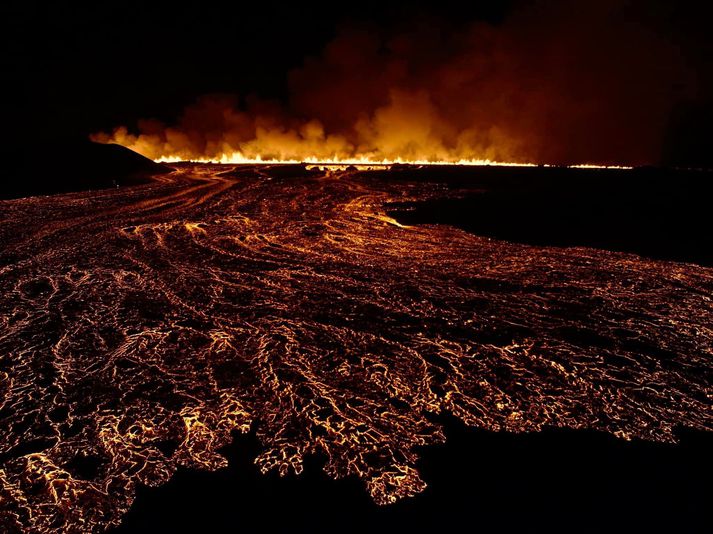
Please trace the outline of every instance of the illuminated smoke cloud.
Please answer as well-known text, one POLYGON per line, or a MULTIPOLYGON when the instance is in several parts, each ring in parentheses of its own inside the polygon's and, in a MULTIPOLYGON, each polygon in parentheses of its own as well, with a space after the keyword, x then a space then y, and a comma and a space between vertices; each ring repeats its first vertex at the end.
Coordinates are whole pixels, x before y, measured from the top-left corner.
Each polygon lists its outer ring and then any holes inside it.
POLYGON ((174 125, 140 120, 137 134, 122 126, 111 133, 94 134, 94 140, 120 143, 152 158, 207 159, 292 159, 453 160, 470 159, 561 164, 587 163, 614 164, 644 164, 659 162, 665 130, 674 105, 696 93, 695 74, 687 69, 674 40, 657 30, 656 16, 642 16, 646 4, 634 2, 624 7, 613 1, 585 2, 537 2, 525 4, 499 26, 480 22, 455 27, 452 23, 410 23, 389 30, 355 27, 344 29, 317 57, 309 58, 289 74, 290 100, 286 105, 222 95, 203 96, 187 108, 174 125))

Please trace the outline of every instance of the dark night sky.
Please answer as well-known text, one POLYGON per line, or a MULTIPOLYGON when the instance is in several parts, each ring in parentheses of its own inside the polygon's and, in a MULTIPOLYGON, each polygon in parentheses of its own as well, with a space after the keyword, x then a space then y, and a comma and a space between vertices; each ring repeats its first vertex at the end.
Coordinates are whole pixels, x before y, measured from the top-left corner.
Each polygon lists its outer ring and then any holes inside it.
POLYGON ((210 93, 254 93, 264 97, 285 98, 287 73, 309 55, 317 54, 336 33, 341 23, 388 25, 419 13, 440 15, 457 10, 461 17, 498 21, 507 11, 508 2, 475 2, 464 10, 457 2, 439 2, 438 9, 417 3, 374 2, 336 3, 328 9, 307 3, 262 1, 253 3, 182 3, 142 2, 98 3, 79 9, 68 5, 26 1, 3 7, 3 17, 10 28, 5 71, 11 90, 21 102, 20 109, 34 119, 27 126, 56 134, 57 127, 82 135, 97 128, 114 126, 119 122, 149 116, 169 118, 199 95, 210 93))
MULTIPOLYGON (((473 2, 466 8, 458 2, 336 2, 328 8, 295 2, 220 3, 201 2, 184 5, 140 2, 100 3, 82 8, 37 2, 11 2, 3 4, 3 76, 8 95, 4 98, 6 149, 37 153, 33 147, 86 137, 89 133, 123 124, 134 124, 142 116, 170 121, 202 94, 231 93, 288 101, 288 72, 302 65, 307 56, 317 56, 345 26, 388 32, 415 24, 431 25, 446 34, 479 19, 497 27, 526 2, 473 2)), ((656 1, 617 2, 630 5, 629 17, 646 21, 652 31, 682 51, 686 68, 696 75, 696 93, 676 101, 665 134, 663 160, 688 164, 710 163, 713 80, 713 57, 705 9, 695 2, 656 1)), ((546 22, 533 17, 533 28, 546 22)), ((638 81, 621 79, 623 85, 638 81)))

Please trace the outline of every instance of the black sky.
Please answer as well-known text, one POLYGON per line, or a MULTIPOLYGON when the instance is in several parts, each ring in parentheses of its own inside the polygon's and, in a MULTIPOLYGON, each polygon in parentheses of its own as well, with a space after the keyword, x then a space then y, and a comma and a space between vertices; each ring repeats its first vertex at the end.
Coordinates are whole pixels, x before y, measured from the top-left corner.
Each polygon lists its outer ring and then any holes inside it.
MULTIPOLYGON (((209 93, 257 94, 263 97, 285 98, 287 73, 307 56, 315 54, 335 35, 340 25, 350 23, 385 25, 422 13, 428 15, 443 14, 456 9, 457 2, 440 2, 437 8, 425 4, 377 2, 337 3, 325 9, 320 3, 275 2, 193 3, 134 2, 100 3, 79 8, 60 3, 48 5, 43 2, 21 2, 4 7, 4 18, 9 28, 5 71, 11 91, 15 91, 23 112, 29 112, 34 120, 30 129, 40 128, 55 135, 58 125, 74 134, 86 135, 86 131, 149 115, 168 119, 198 96, 209 93)), ((460 17, 495 21, 505 15, 509 2, 473 2, 470 7, 457 9, 460 17)))
MULTIPOLYGON (((6 150, 35 153, 35 147, 86 138, 88 134, 148 117, 169 121, 201 94, 232 93, 286 101, 288 72, 301 65, 307 56, 316 56, 346 25, 382 29, 407 25, 419 21, 442 27, 444 31, 478 20, 497 25, 526 0, 495 2, 474 1, 464 7, 462 2, 336 2, 326 8, 323 3, 274 2, 196 3, 131 2, 103 3, 79 7, 64 3, 10 2, 2 4, 3 42, 2 72, 7 95, 4 99, 6 150)), ((706 164, 712 162, 710 121, 713 117, 713 56, 706 8, 701 2, 645 1, 621 1, 631 5, 630 17, 645 19, 660 35, 682 49, 689 67, 699 77, 697 95, 678 104, 672 116, 662 160, 675 163, 706 164)), ((543 22, 533 19, 534 26, 543 22)))

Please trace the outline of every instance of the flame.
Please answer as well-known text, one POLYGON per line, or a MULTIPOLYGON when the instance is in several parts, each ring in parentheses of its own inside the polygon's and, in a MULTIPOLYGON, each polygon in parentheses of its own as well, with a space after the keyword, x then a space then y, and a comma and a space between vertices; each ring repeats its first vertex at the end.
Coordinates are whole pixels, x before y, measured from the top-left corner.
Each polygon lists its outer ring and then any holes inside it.
POLYGON ((217 158, 186 158, 176 155, 161 156, 153 160, 159 163, 177 163, 182 162, 224 164, 305 164, 316 167, 344 167, 353 166, 359 168, 386 167, 393 165, 404 164, 421 166, 426 165, 492 166, 525 167, 560 167, 586 169, 614 169, 625 170, 632 169, 632 166, 614 165, 603 165, 587 163, 563 166, 563 165, 540 164, 529 162, 515 162, 476 158, 452 160, 395 158, 396 159, 375 159, 367 157, 341 158, 337 157, 327 158, 321 158, 314 156, 307 156, 301 159, 288 159, 264 158, 260 155, 253 157, 246 156, 238 151, 226 153, 217 158))
POLYGON ((179 156, 162 156, 154 160, 160 163, 175 163, 185 161, 196 163, 241 164, 305 164, 319 166, 348 166, 365 167, 388 166, 396 164, 427 165, 479 165, 483 166, 490 165, 528 167, 533 167, 538 165, 533 163, 503 162, 487 159, 479 159, 475 158, 454 160, 420 159, 397 158, 393 159, 384 158, 380 159, 371 158, 364 156, 339 158, 341 157, 322 158, 309 155, 301 159, 286 159, 264 158, 260 155, 253 157, 246 156, 239 151, 223 154, 218 158, 192 158, 186 159, 179 156))
POLYGON ((117 143, 161 162, 191 161, 242 164, 300 163, 330 165, 451 164, 455 165, 570 166, 578 168, 622 168, 660 164, 673 114, 679 103, 695 97, 698 79, 681 58, 680 49, 641 25, 633 25, 624 11, 613 10, 610 2, 582 2, 576 11, 564 1, 535 1, 516 9, 499 25, 471 22, 434 32, 418 23, 377 32, 358 27, 342 27, 317 55, 307 57, 287 72, 283 98, 268 101, 245 86, 246 94, 204 94, 165 121, 149 118, 92 136, 95 141, 117 143), (670 80, 679 88, 672 92, 670 80))
MULTIPOLYGON (((631 166, 617 165, 604 165, 588 163, 569 165, 562 165, 540 164, 529 162, 517 162, 475 158, 453 160, 397 158, 393 159, 377 159, 364 156, 358 157, 344 157, 321 158, 314 156, 307 156, 301 159, 286 159, 263 157, 259 155, 253 157, 247 156, 238 151, 225 153, 218 157, 193 157, 187 158, 177 155, 160 156, 152 159, 159 163, 178 163, 183 162, 217 164, 305 164, 312 167, 340 167, 345 168, 351 166, 361 169, 379 167, 386 167, 399 164, 423 166, 428 165, 485 166, 530 167, 559 167, 585 169, 608 169, 629 170, 635 168, 631 166)), ((126 148, 134 149, 130 145, 126 148)))
MULTIPOLYGON (((317 120, 305 124, 297 131, 277 127, 271 130, 259 128, 246 138, 208 142, 202 132, 197 143, 194 135, 161 125, 158 132, 143 132, 137 136, 131 133, 123 126, 116 129, 110 134, 100 132, 89 136, 94 142, 119 144, 160 163, 176 163, 181 162, 227 164, 305 164, 318 167, 353 167, 362 168, 383 167, 398 164, 420 165, 504 166, 513 167, 560 167, 588 169, 632 169, 632 166, 602 164, 587 162, 568 165, 506 159, 501 156, 510 153, 505 146, 479 150, 466 144, 455 149, 446 148, 437 138, 414 144, 411 132, 396 129, 363 151, 339 134, 327 134, 317 120), (394 138, 406 139, 410 142, 395 143, 394 138), (405 153, 400 155, 399 148, 405 153)), ((228 137, 229 133, 220 132, 221 136, 228 137)))

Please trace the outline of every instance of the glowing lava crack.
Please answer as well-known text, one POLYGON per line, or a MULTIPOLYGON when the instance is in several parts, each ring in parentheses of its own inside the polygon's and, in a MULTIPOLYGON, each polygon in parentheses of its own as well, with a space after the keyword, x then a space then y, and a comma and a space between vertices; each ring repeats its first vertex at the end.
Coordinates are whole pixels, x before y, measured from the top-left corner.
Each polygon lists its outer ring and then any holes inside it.
POLYGON ((403 227, 384 215, 386 202, 424 199, 439 193, 436 185, 387 181, 355 170, 316 172, 245 166, 226 176, 224 167, 194 165, 135 188, 0 202, 0 524, 8 531, 97 531, 118 523, 131 504, 137 484, 160 485, 181 465, 217 469, 227 462, 216 450, 230 441, 232 431, 254 428, 264 448, 255 461, 262 471, 301 472, 304 455, 322 452, 327 458, 325 469, 332 477, 359 476, 376 502, 383 504, 418 493, 426 486, 417 473, 414 446, 438 443, 445 438, 431 414, 450 413, 469 425, 491 430, 532 431, 547 426, 599 429, 623 437, 673 442, 675 426, 712 430, 713 270, 692 265, 644 260, 632 255, 579 248, 564 249, 531 247, 481 238, 447 226, 403 227))

